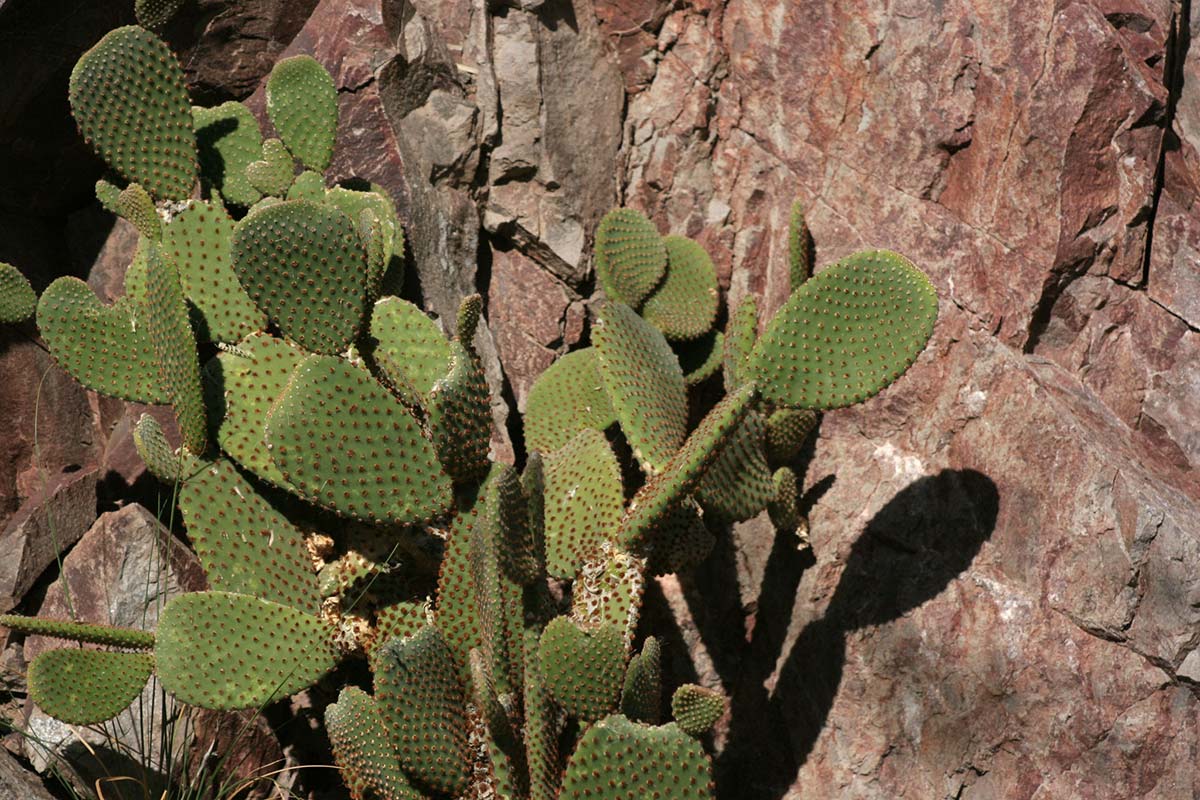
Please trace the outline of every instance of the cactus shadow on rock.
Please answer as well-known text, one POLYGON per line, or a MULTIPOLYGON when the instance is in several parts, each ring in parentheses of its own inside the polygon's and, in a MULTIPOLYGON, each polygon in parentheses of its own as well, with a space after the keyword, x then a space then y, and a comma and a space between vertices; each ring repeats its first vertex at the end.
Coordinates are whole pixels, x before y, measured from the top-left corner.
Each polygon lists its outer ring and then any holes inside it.
POLYGON ((785 645, 795 593, 804 570, 814 563, 810 553, 797 550, 789 531, 777 534, 761 585, 752 635, 736 643, 729 634, 728 615, 696 608, 699 597, 688 597, 693 613, 731 697, 729 745, 716 761, 717 796, 765 800, 780 800, 792 786, 824 726, 841 683, 848 635, 860 629, 890 623, 937 596, 970 566, 985 540, 993 534, 1000 498, 993 480, 974 470, 947 470, 919 479, 903 489, 871 519, 850 550, 839 583, 823 615, 808 623, 796 638, 778 671, 773 691, 766 688, 785 645))

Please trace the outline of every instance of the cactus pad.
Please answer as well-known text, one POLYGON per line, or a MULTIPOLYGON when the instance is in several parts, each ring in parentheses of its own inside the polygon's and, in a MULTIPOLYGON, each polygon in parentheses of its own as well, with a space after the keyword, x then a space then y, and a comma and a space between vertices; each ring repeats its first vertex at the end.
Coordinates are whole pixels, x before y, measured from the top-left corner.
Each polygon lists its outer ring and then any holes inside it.
POLYGON ((542 576, 541 558, 531 529, 526 497, 521 484, 521 475, 509 465, 500 465, 489 486, 488 507, 496 522, 499 563, 507 580, 520 585, 530 585, 542 576))
POLYGON ((136 183, 131 183, 117 195, 116 206, 119 214, 133 225, 140 234, 150 240, 157 241, 161 239, 162 231, 162 223, 157 213, 154 202, 146 190, 136 183))
POLYGON ((262 142, 259 158, 247 164, 244 173, 247 180, 254 189, 264 195, 277 198, 286 195, 295 178, 295 165, 291 154, 279 139, 271 138, 262 142))
POLYGON ((774 464, 786 464, 797 458, 804 444, 820 420, 817 413, 809 410, 782 408, 773 412, 767 420, 767 452, 769 461, 774 464))
POLYGON ((373 299, 381 294, 399 295, 403 281, 403 262, 405 246, 404 233, 397 216, 393 202, 382 187, 373 184, 370 191, 360 191, 337 186, 326 189, 325 201, 341 210, 359 223, 360 231, 364 230, 362 221, 366 212, 372 213, 378 225, 379 244, 381 248, 378 274, 373 269, 369 287, 369 295, 373 299))
POLYGON ((235 273, 250 296, 279 325, 282 332, 306 349, 326 354, 341 352, 357 335, 363 318, 367 275, 363 247, 353 221, 339 210, 305 200, 283 202, 247 216, 236 227, 233 240, 233 261, 235 273))
POLYGON ((606 214, 597 228, 595 240, 595 267, 598 280, 610 300, 637 307, 659 284, 667 268, 667 250, 654 225, 640 212, 633 209, 614 209, 606 214))
POLYGON ((58 649, 44 652, 37 656, 29 666, 28 681, 30 697, 49 716, 72 725, 88 725, 101 723, 114 717, 131 704, 142 691, 152 672, 153 660, 149 654, 112 652, 80 649, 58 649))
POLYGON ((207 446, 207 424, 195 338, 189 319, 178 268, 173 260, 163 254, 157 245, 151 245, 147 252, 147 289, 146 293, 147 327, 158 359, 160 376, 175 412, 185 448, 193 455, 201 455, 207 446))
POLYGON ((482 646, 481 627, 476 589, 471 576, 471 547, 472 531, 480 517, 477 509, 471 509, 456 516, 450 528, 439 572, 435 617, 438 628, 443 632, 446 640, 459 664, 467 664, 469 649, 482 646))
POLYGON ((257 121, 246 106, 236 101, 229 101, 212 108, 193 107, 192 111, 202 183, 209 189, 218 191, 228 203, 245 208, 250 207, 262 197, 262 193, 252 184, 246 174, 247 166, 261 157, 262 151, 261 135, 257 121))
POLYGON ((937 297, 927 277, 904 257, 888 251, 867 251, 850 256, 826 269, 799 287, 782 307, 755 348, 750 365, 750 376, 759 382, 764 399, 781 405, 819 410, 842 407, 864 401, 897 379, 920 354, 933 330, 937 314, 937 297))
POLYGON ((799 495, 799 486, 797 476, 791 468, 785 466, 778 469, 773 476, 773 496, 767 506, 770 518, 777 530, 786 531, 796 531, 802 523, 798 505, 799 495))
POLYGON ((554 577, 572 578, 587 558, 598 550, 600 543, 610 537, 619 525, 624 503, 624 498, 619 464, 603 434, 585 428, 569 444, 545 459, 544 532, 547 572, 554 577))
POLYGON ((185 209, 176 215, 165 228, 162 249, 178 266, 184 293, 192 305, 192 319, 198 340, 232 343, 266 327, 266 318, 242 288, 231 264, 231 240, 235 224, 223 209, 212 203, 191 200, 185 209))
POLYGON ((595 349, 585 348, 565 355, 554 362, 534 383, 527 398, 524 428, 526 443, 529 450, 544 453, 550 453, 564 446, 582 430, 586 428, 602 431, 616 421, 616 416, 601 379, 595 349))
POLYGON ((408 640, 392 640, 375 651, 372 664, 376 678, 376 700, 385 726, 406 772, 419 782, 435 790, 453 794, 461 791, 466 785, 468 759, 464 688, 451 650, 437 629, 428 626, 408 640))
POLYGON ((707 512, 722 522, 739 522, 752 518, 762 511, 773 494, 771 472, 766 459, 766 424, 761 414, 755 410, 748 414, 702 477, 697 488, 697 496, 707 512))
POLYGON ((757 393, 754 383, 750 383, 728 395, 708 413, 662 472, 649 480, 631 501, 628 512, 622 520, 617 540, 624 547, 635 554, 653 548, 649 538, 687 494, 691 493, 707 467, 720 453, 725 443, 751 409, 757 393))
POLYGON ((163 403, 168 401, 168 394, 160 378, 155 351, 141 311, 135 314, 136 303, 127 298, 120 298, 111 306, 104 306, 84 281, 71 277, 61 277, 49 285, 38 303, 37 322, 42 335, 56 361, 81 384, 100 393, 136 402, 163 403))
POLYGON ((715 543, 715 537, 706 526, 694 501, 686 500, 673 508, 659 524, 651 536, 651 550, 646 567, 652 575, 661 575, 683 572, 701 563, 710 553, 715 543))
POLYGON ((435 383, 446 375, 450 368, 451 356, 450 343, 434 321, 414 304, 396 297, 384 297, 375 304, 370 325, 370 334, 374 342, 373 354, 385 378, 403 402, 411 406, 425 406, 429 393, 435 383))
POLYGON ((182 450, 177 452, 168 442, 157 420, 148 414, 143 414, 134 427, 133 436, 136 449, 151 473, 159 480, 169 484, 184 480, 196 470, 197 460, 182 450))
POLYGON ((724 348, 724 334, 720 331, 714 330, 692 342, 682 343, 674 347, 684 375, 685 384, 689 387, 695 386, 716 374, 722 367, 724 348))
POLYGON ((354 800, 421 800, 422 795, 412 788, 398 763, 395 751, 385 729, 375 700, 357 687, 349 686, 342 690, 337 701, 326 708, 325 721, 335 760, 341 769, 341 775, 354 800))
POLYGON ((336 357, 312 355, 296 369, 290 385, 273 409, 267 421, 267 440, 272 460, 292 486, 306 499, 348 517, 369 521, 406 524, 428 520, 445 510, 451 503, 451 484, 438 464, 433 449, 410 413, 364 370, 336 357))
POLYGON ((138 23, 144 27, 152 29, 159 28, 165 25, 188 0, 135 0, 134 8, 138 23))
POLYGON ((191 111, 181 67, 164 42, 147 30, 135 25, 113 29, 79 59, 70 76, 69 95, 71 108, 83 137, 110 166, 128 181, 139 183, 154 197, 181 201, 191 193, 196 176, 196 153, 191 111))
POLYGON ((267 111, 272 123, 289 150, 309 169, 322 172, 328 167, 332 156, 337 120, 337 95, 333 79, 321 64, 308 55, 299 55, 278 61, 271 72, 266 89, 267 111))
POLYGON ((212 589, 254 596, 313 614, 318 612, 317 581, 304 545, 303 534, 248 482, 229 461, 221 459, 204 466, 181 487, 178 501, 188 532, 212 589))
POLYGON ((599 372, 618 419, 636 457, 645 469, 652 474, 661 471, 685 439, 687 432, 687 405, 686 388, 679 362, 662 334, 626 305, 609 301, 600 311, 600 324, 592 332, 598 356, 599 372))
POLYGON ((586 633, 566 617, 556 617, 546 627, 541 636, 539 652, 541 670, 547 689, 568 714, 584 721, 595 721, 614 709, 619 699, 625 668, 625 648, 623 635, 619 626, 608 624, 600 626, 593 633, 586 633))
POLYGON ((434 384, 430 391, 428 401, 428 422, 438 457, 445 470, 456 483, 468 483, 482 479, 489 469, 488 457, 492 428, 492 420, 488 386, 481 361, 477 355, 460 341, 451 342, 450 372, 434 384))
POLYGON ((790 287, 793 292, 812 276, 812 254, 810 244, 810 236, 806 222, 802 204, 798 199, 792 205, 790 214, 788 243, 789 247, 789 267, 790 287))
POLYGON ((677 689, 672 698, 672 712, 679 729, 692 736, 700 736, 709 731, 726 710, 726 698, 721 692, 693 684, 684 684, 677 689))
POLYGON ((151 632, 64 620, 56 620, 7 614, 0 616, 0 626, 29 635, 36 635, 115 647, 131 649, 148 649, 154 646, 156 636, 151 632))
POLYGON ((524 701, 525 722, 524 733, 530 788, 530 800, 554 800, 557 796, 560 778, 559 753, 559 735, 562 725, 562 713, 557 707, 545 686, 538 655, 539 639, 536 630, 527 630, 524 635, 525 668, 524 701))
POLYGON ((688 341, 700 337, 711 330, 718 311, 719 297, 716 271, 707 253, 699 243, 685 237, 672 235, 662 238, 669 258, 666 277, 646 300, 642 308, 642 315, 672 341, 688 341))
POLYGON ((155 649, 156 669, 163 686, 182 702, 206 708, 230 710, 255 707, 291 695, 314 683, 334 666, 336 656, 328 625, 319 618, 287 606, 249 596, 220 592, 199 592, 178 596, 165 606, 160 618, 155 649))
POLYGON ((651 636, 646 638, 640 653, 632 657, 627 668, 622 690, 620 710, 623 715, 633 721, 656 725, 660 723, 662 698, 661 653, 661 646, 655 637, 651 636))
POLYGON ((104 209, 113 214, 119 215, 120 211, 118 203, 118 199, 121 191, 120 187, 105 177, 98 179, 95 185, 95 195, 97 200, 104 209))
POLYGON ((37 306, 37 298, 28 280, 12 265, 0 261, 0 324, 7 324, 23 322, 34 314, 37 306))
POLYGON ((288 190, 287 200, 302 199, 321 203, 325 198, 325 188, 324 179, 321 174, 307 169, 295 178, 288 190))
POLYGON ((643 800, 650 797, 659 800, 711 800, 715 791, 710 760, 697 740, 684 733, 674 724, 652 727, 632 722, 623 716, 613 715, 599 722, 585 732, 567 766, 560 800, 587 800, 598 797, 607 800, 643 800))

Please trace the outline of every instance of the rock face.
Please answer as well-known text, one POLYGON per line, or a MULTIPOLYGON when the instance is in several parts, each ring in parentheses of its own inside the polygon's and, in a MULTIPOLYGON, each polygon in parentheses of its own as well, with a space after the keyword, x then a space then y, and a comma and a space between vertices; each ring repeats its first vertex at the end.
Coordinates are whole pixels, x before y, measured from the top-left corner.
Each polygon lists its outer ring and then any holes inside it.
MULTIPOLYGON (((191 11, 206 22, 173 32, 200 98, 252 95, 276 55, 310 52, 333 70, 341 98, 343 151, 329 176, 372 179, 392 192, 410 225, 409 293, 444 319, 470 291, 485 294, 488 333, 480 339, 497 399, 497 456, 520 457, 521 440, 511 413, 552 358, 586 338, 592 239, 599 216, 616 202, 645 209, 663 231, 690 235, 710 250, 732 303, 753 292, 769 315, 787 294, 786 221, 793 198, 805 201, 820 265, 867 246, 900 250, 928 271, 941 297, 941 318, 928 351, 898 384, 862 407, 825 416, 805 479, 812 551, 758 521, 741 526, 697 574, 662 580, 651 592, 646 626, 668 639, 675 679, 723 686, 734 702, 716 738, 721 798, 1189 798, 1200 795, 1193 754, 1200 745, 1200 637, 1200 121, 1200 10, 1181 0, 883 2, 810 0, 325 0, 297 3, 212 0, 191 11)), ((6 260, 28 253, 34 273, 53 260, 32 237, 67 229, 66 207, 20 180, 20 215, 41 215, 25 236, 0 241, 6 260)), ((84 423, 64 413, 44 468, 98 462, 113 410, 84 423)), ((26 419, 44 356, 11 343, 0 357, 20 379, 0 387, 6 418, 26 419)), ((20 506, 32 451, 23 427, 0 468, 4 513, 20 506)), ((118 287, 109 261, 125 251, 120 229, 78 250, 102 255, 93 284, 118 287)), ((22 120, 0 115, 0 141, 30 142, 22 120)), ((29 2, 0 3, 0 26, 17 10, 29 2)), ((60 387, 63 407, 80 401, 60 387)))

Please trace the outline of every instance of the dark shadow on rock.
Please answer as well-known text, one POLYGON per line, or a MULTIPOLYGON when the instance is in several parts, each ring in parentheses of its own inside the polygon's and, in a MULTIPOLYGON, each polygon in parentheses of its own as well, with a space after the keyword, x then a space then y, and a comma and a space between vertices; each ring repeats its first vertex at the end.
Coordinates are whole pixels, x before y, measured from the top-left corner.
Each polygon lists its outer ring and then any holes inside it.
POLYGON ((847 635, 856 630, 896 620, 939 594, 968 567, 994 529, 1000 501, 996 486, 987 476, 972 470, 945 470, 934 476, 921 478, 902 490, 875 515, 853 546, 826 612, 801 629, 780 667, 773 688, 768 688, 788 636, 795 593, 805 569, 814 564, 810 553, 798 550, 791 532, 777 532, 756 603, 749 611, 750 625, 729 625, 736 608, 705 608, 705 600, 737 595, 736 575, 728 553, 721 554, 719 586, 705 584, 705 593, 690 592, 689 606, 730 697, 731 712, 728 745, 715 764, 718 797, 751 800, 779 800, 793 784, 823 728, 842 680, 847 635))

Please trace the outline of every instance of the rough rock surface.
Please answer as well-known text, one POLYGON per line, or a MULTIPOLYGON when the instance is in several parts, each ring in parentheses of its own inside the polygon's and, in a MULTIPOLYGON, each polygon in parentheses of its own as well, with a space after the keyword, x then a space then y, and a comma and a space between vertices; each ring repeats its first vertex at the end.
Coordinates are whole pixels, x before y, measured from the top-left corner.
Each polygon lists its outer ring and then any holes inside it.
MULTIPOLYGON (((327 0, 293 3, 214 0, 198 4, 206 24, 174 32, 199 97, 248 96, 278 53, 310 52, 333 69, 341 97, 343 149, 330 177, 371 179, 391 190, 410 225, 409 294, 445 319, 468 292, 485 293, 489 334, 481 338, 498 404, 497 455, 520 456, 510 411, 556 354, 586 339, 586 302, 593 290, 589 252, 597 218, 614 202, 643 208, 663 231, 691 235, 709 248, 732 303, 753 292, 769 314, 787 294, 786 221, 793 198, 804 200, 821 265, 864 247, 893 247, 926 268, 940 292, 942 314, 931 346, 902 382, 861 408, 826 415, 805 480, 813 550, 757 521, 739 527, 698 574, 662 580, 651 592, 646 625, 667 637, 675 677, 724 686, 734 703, 716 738, 720 797, 1192 798, 1200 793, 1193 765, 1200 742, 1200 611, 1200 120, 1200 10, 1184 0, 1036 0, 1032 3, 790 0, 327 0)), ((28 415, 46 356, 19 344, 0 345, 0 404, 17 437, 0 436, 0 514, 29 495, 28 415)), ((32 241, 89 226, 62 218, 73 206, 47 201, 39 178, 13 182, 24 237, 0 239, 0 256, 40 275, 58 245, 32 241)), ((61 413, 55 403, 54 444, 42 468, 97 463, 117 411, 61 413)), ((121 231, 91 235, 67 263, 86 275, 89 254, 123 266, 121 231)), ((39 154, 20 119, 0 113, 0 138, 39 154)), ((0 3, 2 23, 29 0, 0 3)), ((62 407, 80 408, 63 378, 62 407)), ((118 273, 107 269, 93 283, 108 288, 118 273)))

